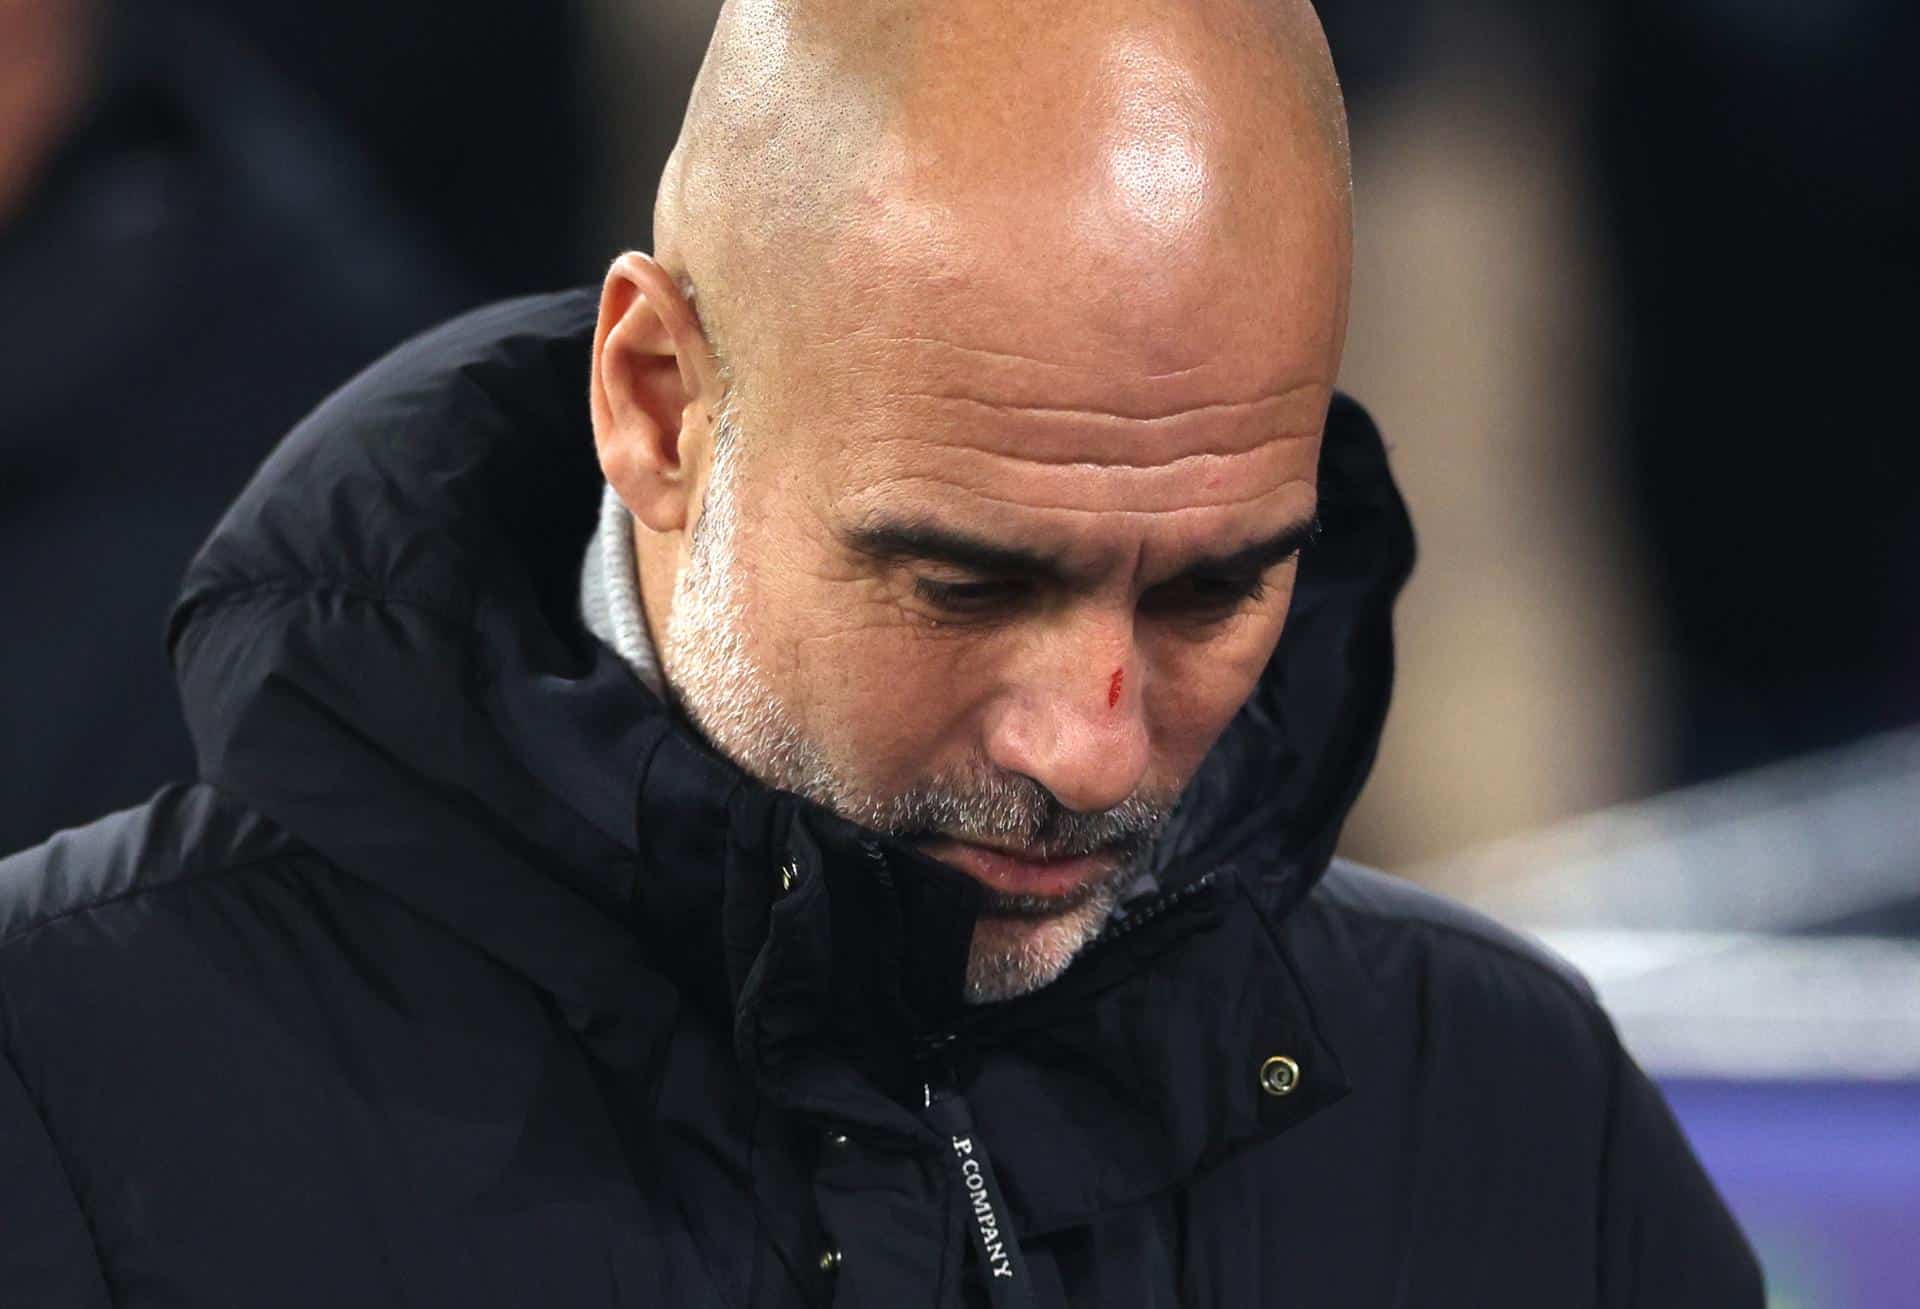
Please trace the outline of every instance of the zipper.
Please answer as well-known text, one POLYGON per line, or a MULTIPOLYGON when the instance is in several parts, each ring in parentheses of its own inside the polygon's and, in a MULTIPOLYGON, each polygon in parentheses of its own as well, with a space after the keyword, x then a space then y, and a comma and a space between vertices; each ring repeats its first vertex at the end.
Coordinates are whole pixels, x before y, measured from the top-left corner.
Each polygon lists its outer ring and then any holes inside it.
MULTIPOLYGON (((1149 924, 1161 920, 1219 883, 1219 873, 1210 870, 1173 891, 1156 896, 1119 920, 1111 923, 1081 950, 1079 958, 1084 959, 1149 924)), ((976 1033, 985 1029, 973 1017, 963 1016, 958 1021, 957 1029, 915 1039, 915 1058, 923 1073, 923 1100, 930 1094, 937 1099, 942 1085, 951 1085, 954 1080, 948 1050, 961 1040, 973 1040, 976 1033)))
POLYGON ((1091 951, 1121 938, 1158 919, 1214 885, 1218 880, 1218 872, 1211 869, 1175 890, 1160 895, 1118 921, 1111 923, 1086 947, 1086 951, 1091 951))

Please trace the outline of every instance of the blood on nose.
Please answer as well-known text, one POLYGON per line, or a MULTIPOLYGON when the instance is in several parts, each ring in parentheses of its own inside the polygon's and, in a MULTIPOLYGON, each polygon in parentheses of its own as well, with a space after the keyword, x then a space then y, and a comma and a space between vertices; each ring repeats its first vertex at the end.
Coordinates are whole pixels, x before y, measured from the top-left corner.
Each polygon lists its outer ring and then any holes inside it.
POLYGON ((1124 668, 1117 668, 1113 671, 1108 685, 1107 702, 1110 710, 1116 707, 1121 695, 1124 678, 1124 668))

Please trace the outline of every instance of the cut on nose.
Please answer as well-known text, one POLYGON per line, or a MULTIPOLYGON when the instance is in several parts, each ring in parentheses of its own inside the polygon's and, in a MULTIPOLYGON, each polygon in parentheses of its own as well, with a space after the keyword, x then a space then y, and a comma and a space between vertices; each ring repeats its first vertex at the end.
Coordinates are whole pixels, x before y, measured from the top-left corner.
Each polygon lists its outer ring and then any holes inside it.
POLYGON ((1146 775, 1149 745, 1137 694, 1130 694, 1125 669, 1115 669, 1101 683, 1080 689, 1078 694, 1026 695, 1010 700, 995 711, 986 748, 992 764, 1030 778, 1046 788, 1064 806, 1078 812, 1099 812, 1115 807, 1133 795, 1146 775))

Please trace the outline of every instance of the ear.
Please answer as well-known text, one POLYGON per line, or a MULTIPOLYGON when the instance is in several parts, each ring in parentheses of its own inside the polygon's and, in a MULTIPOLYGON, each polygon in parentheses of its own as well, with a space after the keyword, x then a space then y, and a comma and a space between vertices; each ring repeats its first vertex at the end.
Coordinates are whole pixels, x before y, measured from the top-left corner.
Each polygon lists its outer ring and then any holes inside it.
POLYGON ((615 259, 604 281, 592 354, 590 405, 595 440, 602 471, 618 496, 647 528, 663 533, 687 527, 693 491, 711 453, 711 423, 724 391, 713 353, 692 308, 671 275, 649 255, 631 251, 615 259))

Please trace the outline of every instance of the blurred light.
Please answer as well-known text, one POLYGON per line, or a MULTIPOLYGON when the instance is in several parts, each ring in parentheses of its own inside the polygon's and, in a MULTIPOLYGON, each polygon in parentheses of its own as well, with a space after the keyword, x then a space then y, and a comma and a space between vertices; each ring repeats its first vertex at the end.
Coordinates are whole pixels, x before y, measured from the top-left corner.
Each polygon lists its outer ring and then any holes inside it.
POLYGON ((1414 870, 1417 881, 1467 887, 1476 905, 1506 922, 1541 928, 1606 928, 1750 933, 1804 931, 1920 900, 1920 729, 1877 736, 1845 748, 1607 810, 1538 832, 1504 840, 1414 870))

